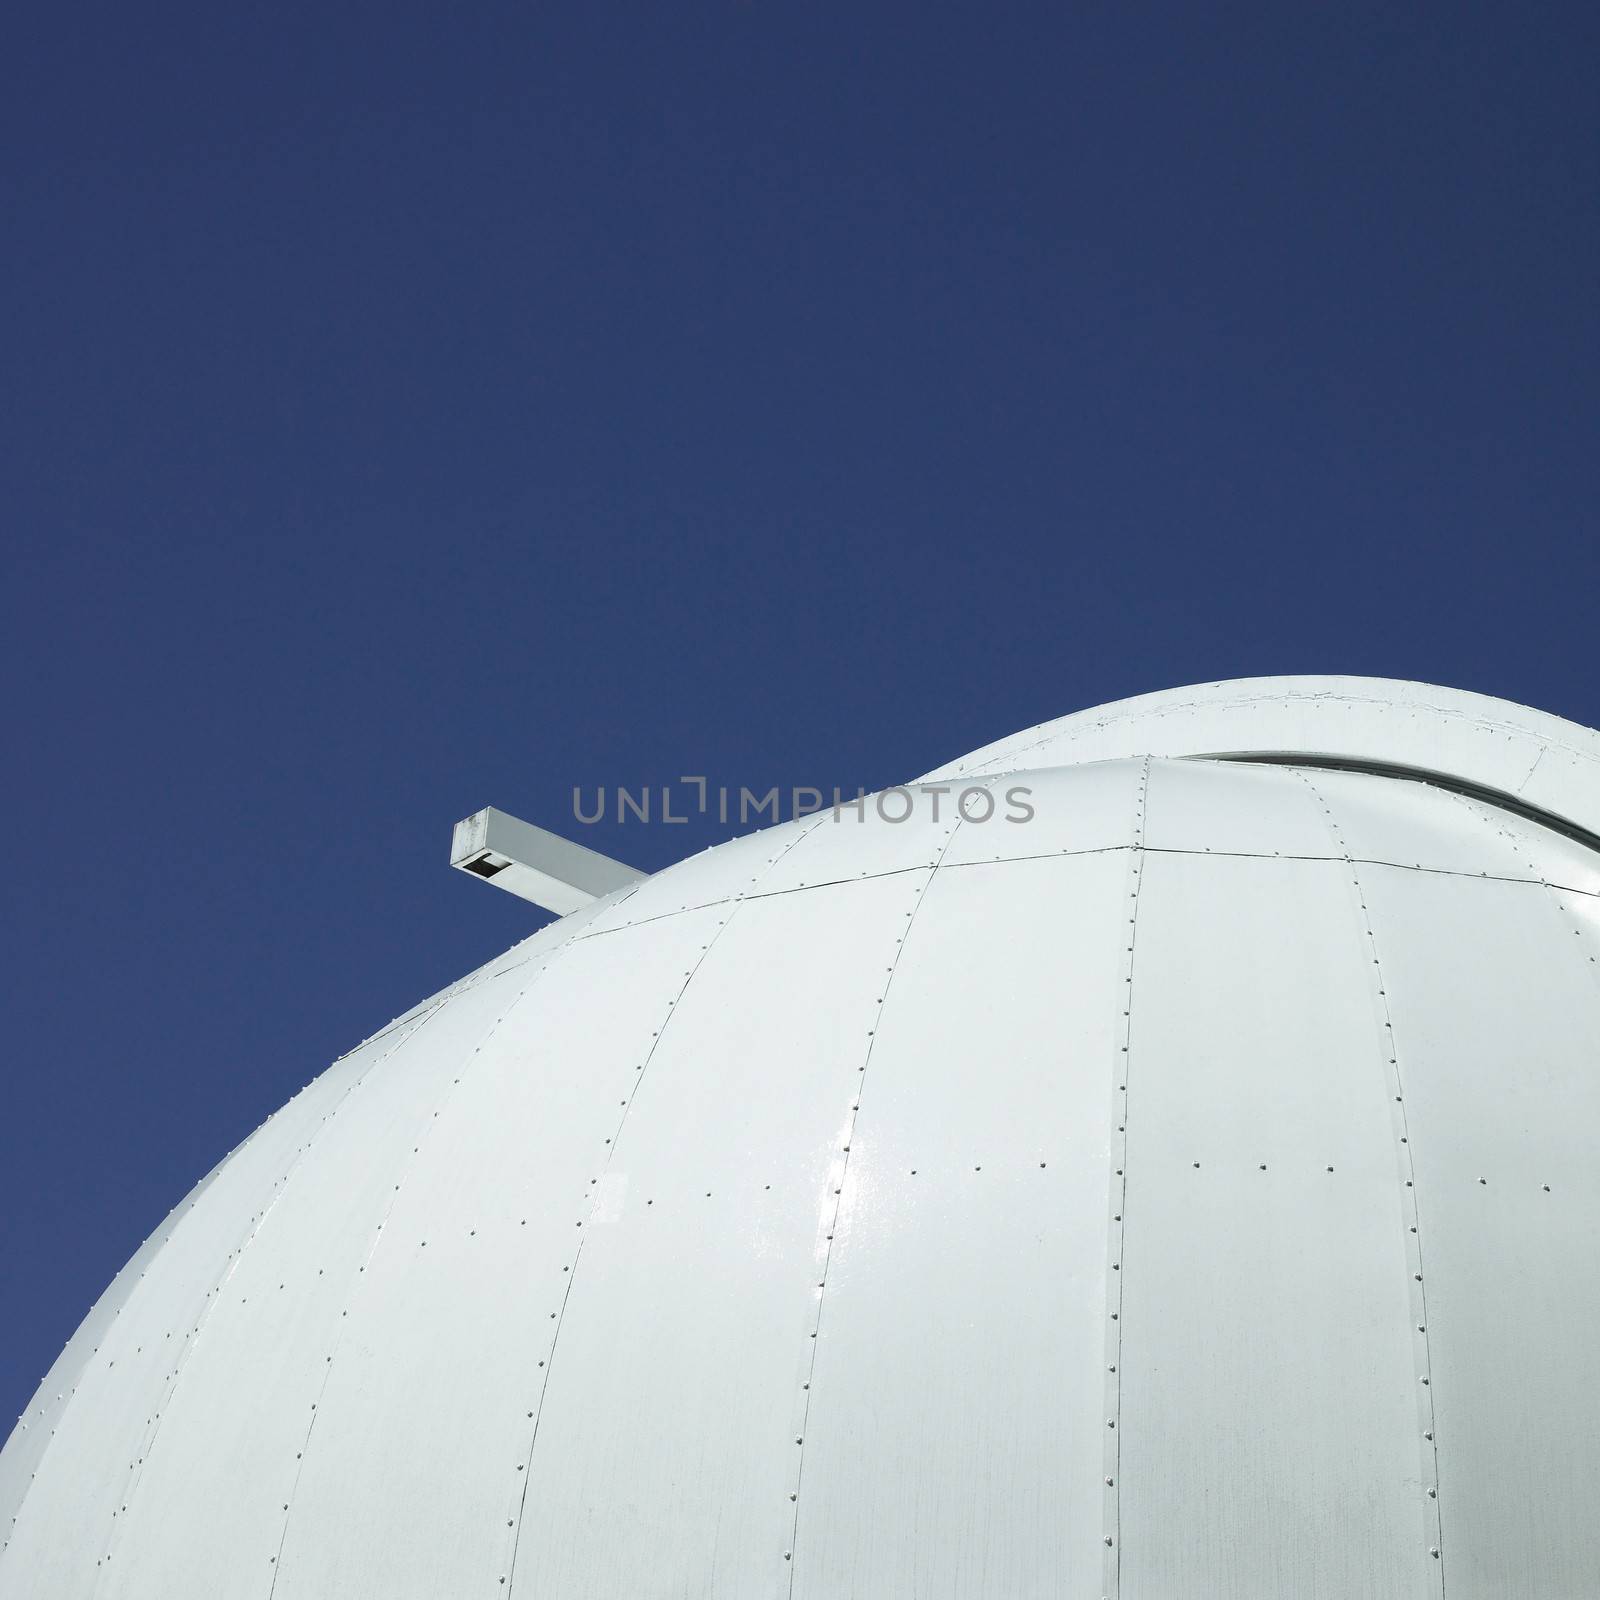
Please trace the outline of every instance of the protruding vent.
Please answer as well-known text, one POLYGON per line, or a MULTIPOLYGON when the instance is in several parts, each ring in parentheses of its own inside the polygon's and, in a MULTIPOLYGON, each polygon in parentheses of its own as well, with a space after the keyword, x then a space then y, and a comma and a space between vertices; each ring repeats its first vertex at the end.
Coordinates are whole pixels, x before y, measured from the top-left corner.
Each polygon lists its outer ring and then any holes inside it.
POLYGON ((450 865, 485 879, 524 899, 562 916, 646 876, 634 868, 494 808, 486 808, 454 825, 450 865))

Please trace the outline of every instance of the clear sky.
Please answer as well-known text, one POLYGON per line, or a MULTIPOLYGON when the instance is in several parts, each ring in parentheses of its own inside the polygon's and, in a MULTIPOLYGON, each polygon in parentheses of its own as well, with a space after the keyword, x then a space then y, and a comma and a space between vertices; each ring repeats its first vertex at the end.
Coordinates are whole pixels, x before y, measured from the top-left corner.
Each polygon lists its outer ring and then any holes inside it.
MULTIPOLYGON (((335 1054, 537 925, 542 914, 446 868, 449 824, 485 803, 569 827, 573 784, 886 785, 1039 719, 1136 692, 1229 675, 1335 670, 1440 680, 1598 723, 1600 15, 1593 6, 706 4, 118 6, 61 1, 12 14, 0 58, 0 658, 4 684, 5 1032, 0 1105, 0 1414, 15 1415, 91 1300, 190 1183, 335 1054)), ((722 829, 633 825, 573 831, 647 869, 711 842, 722 829)))

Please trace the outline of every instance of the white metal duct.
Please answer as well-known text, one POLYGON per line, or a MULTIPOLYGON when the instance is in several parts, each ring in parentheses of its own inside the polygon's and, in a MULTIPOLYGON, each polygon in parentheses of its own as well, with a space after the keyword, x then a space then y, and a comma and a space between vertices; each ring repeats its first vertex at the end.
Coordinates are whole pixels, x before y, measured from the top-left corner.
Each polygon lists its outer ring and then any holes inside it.
MULTIPOLYGON (((342 1058, 243 1143, 162 1226, 67 1348, 0 1457, 0 1596, 109 1600, 696 1597, 896 1600, 1340 1596, 1560 1597, 1600 1595, 1600 1392, 1591 1375, 1600 1301, 1600 855, 1476 792, 1594 761, 1596 735, 1472 696, 1516 760, 1456 759, 1448 692, 1338 679, 1414 739, 1320 738, 1346 712, 1295 710, 1293 679, 1255 728, 1239 692, 1225 728, 1080 763, 1046 737, 971 762, 999 792, 1018 770, 1036 814, 1026 823, 815 816, 742 838, 626 888, 553 925, 342 1058), (1469 795, 1376 773, 1192 758, 1195 740, 1217 753, 1284 749, 1428 768, 1470 783, 1469 795)), ((1537 802, 1571 821, 1595 812, 1577 778, 1537 802)))

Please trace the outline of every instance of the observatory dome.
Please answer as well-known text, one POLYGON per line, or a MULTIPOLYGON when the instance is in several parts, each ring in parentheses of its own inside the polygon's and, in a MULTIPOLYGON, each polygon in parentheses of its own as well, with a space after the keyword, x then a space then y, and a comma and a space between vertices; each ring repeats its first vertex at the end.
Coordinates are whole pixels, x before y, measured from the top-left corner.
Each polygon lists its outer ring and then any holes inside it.
POLYGON ((1026 1600, 1443 1596, 1465 1600, 1600 1595, 1600 965, 1600 735, 1523 707, 1425 685, 1333 678, 1248 680, 1144 696, 1035 727, 930 773, 906 821, 825 811, 733 840, 573 912, 397 1020, 329 1067, 198 1183, 115 1280, 56 1362, 0 1456, 0 1595, 7 1600, 1026 1600), (1026 790, 1028 820, 961 820, 961 789, 1026 790))

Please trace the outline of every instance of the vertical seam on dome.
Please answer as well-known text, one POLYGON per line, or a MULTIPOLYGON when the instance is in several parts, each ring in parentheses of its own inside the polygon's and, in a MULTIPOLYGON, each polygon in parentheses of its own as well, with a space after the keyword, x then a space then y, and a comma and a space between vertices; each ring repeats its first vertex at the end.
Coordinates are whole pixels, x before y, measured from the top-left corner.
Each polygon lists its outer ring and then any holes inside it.
MULTIPOLYGON (((271 1559, 271 1578, 267 1600, 275 1595, 294 1504, 321 1405, 325 1398, 335 1361, 344 1343, 343 1329, 336 1322, 331 1342, 332 1348, 326 1359, 297 1457, 276 1550, 271 1559)), ((434 1104, 433 1116, 423 1126, 427 1129, 452 1098, 452 1093, 472 1059, 482 1051, 505 1021, 517 1010, 548 971, 573 947, 570 939, 562 941, 541 960, 463 1058, 434 1104)), ((359 1265, 341 1311, 340 1324, 354 1299, 362 1277, 377 1255, 401 1190, 415 1166, 425 1134, 420 1134, 409 1158, 403 1159, 364 1257, 359 1265)), ((514 966, 492 976, 506 976, 520 969, 514 966)))
MULTIPOLYGON (((1534 875, 1544 895, 1564 929, 1574 937, 1583 938, 1585 932, 1559 897, 1561 893, 1585 893, 1552 882, 1534 860, 1527 859, 1525 865, 1534 875)), ((1500 821, 1500 816, 1487 805, 1462 795, 1452 794, 1453 798, 1486 825, 1505 842, 1509 853, 1518 859, 1523 843, 1500 821)), ((1600 983, 1600 966, 1596 954, 1584 949, 1591 978, 1600 983)), ((1485 873, 1479 875, 1498 881, 1527 882, 1531 880, 1518 877, 1507 878, 1485 873)))
POLYGON ((1125 1255, 1126 1176, 1133 991, 1137 920, 1144 861, 1145 817, 1152 757, 1145 756, 1136 782, 1130 844, 1125 926, 1118 931, 1124 937, 1119 968, 1120 1017, 1114 1031, 1117 1047, 1114 1057, 1110 1115, 1106 1261, 1104 1270, 1106 1315, 1103 1462, 1104 1467, 1102 1589, 1104 1600, 1116 1600, 1120 1592, 1120 1448, 1122 1432, 1122 1314, 1125 1255))
MULTIPOLYGON (((798 1418, 795 1461, 790 1498, 792 1506, 789 1543, 782 1556, 789 1569, 785 1593, 792 1599, 798 1565, 793 1558, 798 1547, 799 1499, 802 1483, 806 1440, 809 1434, 809 1414, 828 1278, 833 1261, 833 1248, 859 1113, 876 1040, 882 1025, 884 1009, 919 910, 967 814, 959 798, 954 821, 948 827, 943 845, 927 867, 927 875, 914 894, 911 908, 906 914, 904 931, 897 937, 894 954, 882 983, 853 1093, 842 1157, 836 1168, 836 1181, 832 1181, 833 1207, 827 1228, 821 1275, 815 1290, 815 1310, 809 1333, 810 1354, 804 1365, 805 1377, 796 1410, 798 1418)), ((1005 774, 999 774, 982 786, 992 794, 993 783, 1005 774)))
MULTIPOLYGON (((512 1534, 507 1544, 505 1570, 500 1579, 508 1600, 514 1590, 518 1555, 543 1408, 554 1369, 556 1352, 588 1234, 578 1240, 557 1311, 534 1412, 527 1446, 518 1468, 522 1486, 515 1499, 512 1534)), ((733 896, 727 912, 687 973, 668 1007, 664 1021, 653 1036, 616 1123, 599 1175, 603 1180, 612 1164, 627 1119, 659 1046, 693 980, 747 898, 749 891, 733 896)), ((752 890, 781 860, 811 834, 830 813, 824 809, 765 862, 749 881, 752 890)))
MULTIPOLYGON (((170 1380, 152 1413, 153 1428, 132 1465, 113 1513, 113 1534, 127 1526, 127 1514, 162 1431, 162 1423, 169 1412, 190 1356, 199 1345, 203 1331, 221 1298, 221 1291, 238 1269, 249 1246, 256 1240, 318 1136, 356 1089, 449 1002, 449 992, 437 997, 416 1016, 415 1021, 356 1075, 295 1152, 267 1204, 253 1221, 241 1244, 228 1256, 224 1272, 209 1292, 197 1323, 178 1355, 170 1380)), ((99 1593, 103 1574, 121 1540, 108 1538, 106 1552, 97 1561, 91 1596, 99 1593)), ((348 1053, 329 1064, 331 1068, 349 1057, 348 1053)), ((389 1030, 382 1030, 373 1039, 386 1035, 389 1030)), ((245 1140, 238 1151, 252 1141, 245 1140)))
POLYGON ((1356 893, 1382 1015, 1382 1039, 1392 1123, 1403 1180, 1401 1195, 1412 1324, 1413 1365, 1421 1369, 1416 1373, 1424 1487, 1427 1497, 1422 1512, 1431 1537, 1428 1553, 1438 1564, 1434 1589, 1441 1598, 1444 1593, 1444 1560, 1442 1548, 1442 1522, 1438 1499, 1438 1453, 1432 1384, 1432 1365, 1422 1237, 1399 1046, 1395 1034, 1378 947, 1358 863, 1352 855, 1326 797, 1301 768, 1292 770, 1315 799, 1342 859, 1349 868, 1356 893))
MULTIPOLYGON (((6 1569, 5 1556, 28 1499, 76 1395, 103 1345, 109 1342, 125 1309, 132 1304, 145 1271, 124 1283, 125 1297, 116 1305, 99 1331, 100 1342, 91 1346, 78 1365, 72 1380, 59 1379, 63 1386, 59 1391, 49 1384, 50 1372, 46 1373, 5 1444, 7 1448, 31 1427, 30 1411, 41 1425, 51 1414, 49 1401, 39 1401, 40 1395, 53 1391, 57 1408, 54 1413, 56 1421, 31 1468, 0 1539, 0 1574, 6 1569)), ((97 1312, 158 1232, 165 1235, 146 1261, 152 1264, 179 1226, 189 1216, 223 1170, 257 1140, 274 1119, 274 1111, 208 1170, 142 1241, 133 1255, 85 1314, 84 1323, 97 1312)), ((71 1337, 82 1331, 82 1322, 71 1337)), ((72 1346, 70 1338, 62 1354, 72 1346)))

